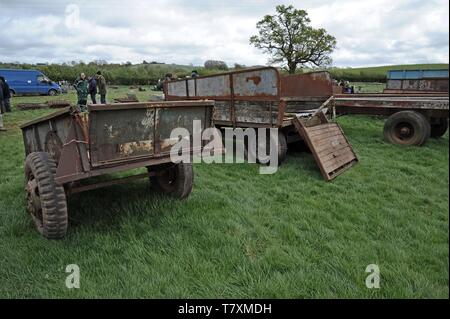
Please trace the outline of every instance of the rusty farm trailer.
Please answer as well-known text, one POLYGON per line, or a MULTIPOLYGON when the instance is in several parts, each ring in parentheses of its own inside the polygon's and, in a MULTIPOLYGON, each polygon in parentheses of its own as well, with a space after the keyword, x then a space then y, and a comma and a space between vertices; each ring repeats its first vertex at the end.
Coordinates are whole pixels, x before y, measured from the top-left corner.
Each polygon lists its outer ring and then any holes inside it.
POLYGON ((385 140, 393 144, 406 145, 421 145, 425 143, 429 137, 437 138, 443 136, 446 132, 448 128, 449 108, 449 101, 448 94, 435 94, 426 93, 422 94, 351 94, 335 95, 333 102, 334 112, 339 115, 352 114, 356 114, 379 115, 388 117, 384 126, 384 136, 385 140))
MULTIPOLYGON (((71 194, 94 189, 118 183, 124 183, 137 178, 149 178, 153 189, 180 199, 188 196, 192 190, 193 180, 193 169, 191 163, 172 163, 170 156, 171 146, 177 142, 169 138, 173 128, 186 128, 192 134, 192 124, 194 120, 200 120, 204 129, 212 126, 213 101, 180 101, 174 102, 125 103, 98 106, 90 104, 88 119, 71 108, 67 108, 25 124, 21 126, 26 153, 25 168, 26 189, 28 202, 28 209, 39 232, 47 238, 61 238, 66 234, 68 218, 66 197, 71 194), (78 183, 93 177, 137 168, 148 168, 146 173, 98 183, 78 183)), ((191 145, 188 151, 192 155, 202 151, 202 144, 196 148, 191 145)))
POLYGON ((215 101, 214 114, 214 123, 216 127, 223 128, 229 127, 252 128, 278 128, 278 157, 280 162, 285 158, 288 144, 300 140, 304 140, 311 150, 324 178, 330 181, 358 161, 356 156, 338 124, 329 122, 323 111, 327 109, 333 89, 330 75, 326 72, 320 72, 296 76, 281 77, 277 69, 270 67, 262 67, 193 78, 164 82, 164 92, 166 101, 211 99, 215 101))

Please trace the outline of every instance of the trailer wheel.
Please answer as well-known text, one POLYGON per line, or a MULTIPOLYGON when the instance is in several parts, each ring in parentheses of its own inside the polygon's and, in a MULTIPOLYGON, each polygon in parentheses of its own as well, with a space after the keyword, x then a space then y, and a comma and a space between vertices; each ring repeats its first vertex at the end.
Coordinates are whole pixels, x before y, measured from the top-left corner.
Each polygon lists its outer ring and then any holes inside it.
POLYGON ((438 123, 434 124, 431 125, 431 137, 436 138, 442 137, 446 132, 449 126, 448 119, 444 118, 440 118, 438 123))
POLYGON ((386 121, 384 127, 384 139, 391 143, 401 145, 421 145, 425 143, 430 136, 431 130, 430 124, 426 117, 420 113, 413 111, 403 111, 392 114, 386 121))
MULTIPOLYGON (((280 164, 286 159, 287 155, 287 149, 288 149, 286 136, 283 132, 279 130, 278 133, 278 164, 280 164)), ((265 154, 261 156, 258 156, 258 151, 256 148, 256 154, 252 154, 258 163, 268 163, 269 157, 271 157, 265 154)), ((249 154, 249 150, 253 153, 253 151, 252 150, 248 148, 248 145, 246 141, 245 150, 245 159, 248 160, 249 154)), ((269 136, 266 136, 266 152, 270 149, 269 136)), ((256 147, 257 149, 258 148, 258 144, 259 142, 257 139, 257 143, 256 147)))
POLYGON ((168 164, 162 165, 156 168, 148 167, 148 170, 155 171, 156 175, 154 176, 150 176, 151 187, 157 192, 166 194, 179 199, 183 199, 189 196, 192 190, 194 174, 193 173, 193 167, 191 163, 180 163, 176 164, 168 164))
POLYGON ((31 216, 39 233, 49 239, 58 239, 64 237, 67 231, 68 220, 66 196, 63 186, 57 185, 54 179, 56 172, 56 163, 46 152, 33 152, 28 155, 25 162, 25 176, 27 199, 27 209, 31 216))

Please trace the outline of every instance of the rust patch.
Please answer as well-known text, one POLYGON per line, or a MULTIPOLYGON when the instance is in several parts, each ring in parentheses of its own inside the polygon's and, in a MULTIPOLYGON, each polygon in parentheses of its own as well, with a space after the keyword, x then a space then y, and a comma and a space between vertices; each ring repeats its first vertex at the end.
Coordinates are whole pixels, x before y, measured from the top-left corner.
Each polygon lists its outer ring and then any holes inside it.
POLYGON ((253 82, 255 85, 259 85, 260 82, 261 84, 261 80, 262 80, 260 76, 251 76, 253 77, 248 77, 246 78, 246 82, 253 81, 253 82))
POLYGON ((153 143, 150 141, 139 141, 137 142, 132 142, 120 144, 118 146, 118 152, 123 155, 126 156, 131 156, 136 154, 149 153, 153 151, 153 143))

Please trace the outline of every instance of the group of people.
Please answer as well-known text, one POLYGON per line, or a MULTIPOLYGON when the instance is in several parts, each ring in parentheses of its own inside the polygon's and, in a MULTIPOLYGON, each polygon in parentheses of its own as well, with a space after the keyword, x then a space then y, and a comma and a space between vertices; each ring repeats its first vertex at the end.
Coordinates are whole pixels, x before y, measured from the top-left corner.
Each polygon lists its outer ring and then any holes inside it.
POLYGON ((10 101, 11 97, 11 93, 10 88, 5 78, 0 76, 0 131, 4 131, 6 130, 3 125, 3 114, 6 112, 11 112, 11 103, 10 101))
POLYGON ((106 104, 106 93, 107 95, 106 81, 104 77, 101 73, 101 71, 97 71, 96 75, 86 78, 86 74, 81 73, 79 77, 75 82, 74 87, 77 93, 77 97, 78 99, 77 104, 80 109, 80 111, 85 112, 87 109, 87 103, 88 97, 89 95, 93 104, 97 104, 96 94, 100 95, 100 104, 106 104))

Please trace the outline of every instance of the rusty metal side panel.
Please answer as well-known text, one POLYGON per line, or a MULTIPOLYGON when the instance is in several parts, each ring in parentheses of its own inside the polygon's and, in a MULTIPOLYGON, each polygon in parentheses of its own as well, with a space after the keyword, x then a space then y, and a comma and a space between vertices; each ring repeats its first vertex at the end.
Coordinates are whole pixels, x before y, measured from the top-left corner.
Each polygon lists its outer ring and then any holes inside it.
POLYGON ((318 96, 328 97, 333 94, 333 83, 332 78, 329 72, 324 71, 322 72, 314 72, 303 74, 287 75, 281 77, 281 97, 309 97, 313 96, 320 97, 318 96))
POLYGON ((279 77, 278 73, 275 69, 269 68, 268 69, 251 71, 232 74, 233 87, 234 97, 265 97, 277 99, 279 95, 279 77))
POLYGON ((216 101, 214 111, 213 117, 214 121, 228 121, 231 123, 232 121, 230 109, 231 105, 231 101, 216 101))
POLYGON ((263 68, 244 70, 225 73, 195 78, 195 79, 171 81, 166 84, 167 89, 166 100, 178 100, 182 98, 195 99, 212 99, 217 101, 230 100, 251 100, 255 99, 260 100, 277 100, 280 95, 280 79, 278 71, 274 68, 270 67, 263 68))
POLYGON ((174 81, 166 83, 167 87, 168 95, 176 97, 185 97, 187 96, 186 83, 185 81, 174 81))
POLYGON ((264 101, 235 101, 235 118, 236 122, 244 123, 263 124, 267 124, 274 125, 277 123, 278 113, 278 102, 264 101))
POLYGON ((44 151, 48 151, 46 145, 50 133, 56 136, 60 142, 64 142, 67 138, 72 119, 70 113, 67 111, 63 112, 59 111, 24 125, 22 127, 26 155, 32 152, 44 151))
POLYGON ((434 79, 428 78, 426 79, 405 79, 401 80, 397 79, 390 79, 387 81, 386 90, 399 90, 406 91, 441 92, 449 92, 449 82, 448 78, 446 79, 434 79))
POLYGON ((392 90, 401 90, 402 88, 402 80, 387 80, 387 83, 386 88, 392 90))
POLYGON ((190 139, 192 142, 193 128, 193 121, 199 121, 199 127, 202 131, 206 128, 211 126, 207 119, 211 117, 206 113, 207 109, 206 108, 192 107, 183 107, 185 108, 174 109, 170 108, 162 109, 158 109, 157 120, 158 118, 156 137, 159 144, 159 150, 158 155, 169 155, 172 146, 180 140, 178 136, 171 138, 170 136, 174 128, 182 128, 188 131, 190 139))
POLYGON ((229 75, 219 75, 217 76, 201 78, 195 78, 196 84, 196 94, 189 95, 192 97, 220 97, 222 98, 231 96, 230 79, 229 75))
POLYGON ((141 108, 139 109, 127 109, 107 111, 91 111, 89 115, 90 123, 90 128, 89 132, 91 165, 93 166, 105 164, 111 161, 124 160, 144 155, 154 155, 154 149, 155 117, 156 108, 141 108))

